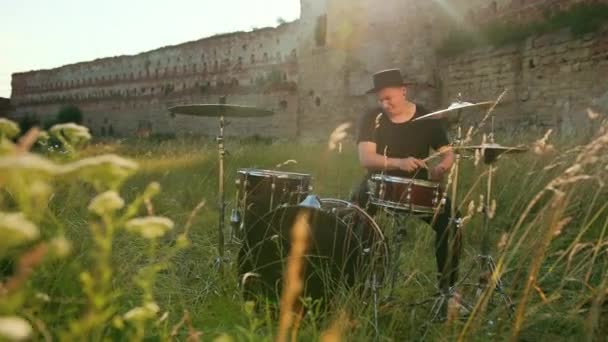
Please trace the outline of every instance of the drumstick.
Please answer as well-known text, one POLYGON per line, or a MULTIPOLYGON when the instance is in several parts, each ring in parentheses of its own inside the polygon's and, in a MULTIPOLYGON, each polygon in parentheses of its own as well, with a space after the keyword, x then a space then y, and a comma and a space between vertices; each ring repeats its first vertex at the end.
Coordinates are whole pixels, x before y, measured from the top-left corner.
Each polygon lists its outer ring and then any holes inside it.
POLYGON ((446 146, 443 148, 439 148, 441 149, 437 152, 433 154, 422 160, 423 161, 426 163, 426 162, 431 160, 445 153, 446 152, 451 151, 453 150, 452 146, 446 146))

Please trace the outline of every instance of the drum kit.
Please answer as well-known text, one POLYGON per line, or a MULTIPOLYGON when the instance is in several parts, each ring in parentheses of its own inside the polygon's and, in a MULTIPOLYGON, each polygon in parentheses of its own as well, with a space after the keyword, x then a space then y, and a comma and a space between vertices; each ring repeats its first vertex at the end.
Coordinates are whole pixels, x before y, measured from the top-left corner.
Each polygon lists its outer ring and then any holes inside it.
MULTIPOLYGON (((278 299, 281 293, 282 280, 292 243, 292 235, 299 213, 305 212, 309 236, 304 266, 304 278, 303 297, 330 301, 335 290, 341 288, 358 289, 367 296, 371 295, 377 324, 379 289, 391 279, 393 285, 396 271, 390 271, 399 261, 400 245, 390 245, 384 231, 366 210, 351 202, 339 199, 317 197, 313 192, 313 178, 310 174, 250 168, 240 168, 236 175, 236 204, 230 215, 230 241, 239 244, 237 268, 245 296, 262 296, 269 299, 278 299)), ((484 268, 494 273, 497 267, 489 254, 488 232, 489 228, 492 184, 496 161, 501 154, 525 152, 527 148, 502 146, 493 141, 493 124, 490 142, 477 145, 464 145, 460 120, 463 113, 491 107, 495 102, 468 103, 459 101, 446 108, 415 119, 420 120, 431 120, 449 117, 456 119, 458 134, 452 145, 456 157, 452 172, 451 190, 452 204, 450 208, 451 224, 461 225, 461 220, 457 217, 458 179, 460 155, 466 153, 481 153, 489 168, 484 207, 484 238, 479 258, 484 268)), ((369 178, 369 205, 397 215, 410 216, 430 216, 442 211, 448 191, 437 182, 389 176, 381 172, 369 178)), ((224 240, 226 208, 224 182, 224 129, 227 125, 226 117, 259 117, 273 115, 271 111, 251 107, 225 104, 225 98, 218 104, 185 105, 168 108, 174 114, 213 117, 219 118, 218 152, 219 170, 218 203, 218 262, 220 271, 224 260, 224 240)), ((496 289, 512 310, 511 300, 505 292, 499 275, 493 274, 496 289)))

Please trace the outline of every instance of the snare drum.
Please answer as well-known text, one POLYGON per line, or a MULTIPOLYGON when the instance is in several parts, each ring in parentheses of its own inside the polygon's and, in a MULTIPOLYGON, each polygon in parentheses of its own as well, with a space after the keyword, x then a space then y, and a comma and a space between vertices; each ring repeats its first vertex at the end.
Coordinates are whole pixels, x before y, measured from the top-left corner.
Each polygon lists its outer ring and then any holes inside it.
POLYGON ((368 186, 370 198, 370 203, 377 206, 395 210, 400 210, 423 214, 433 214, 437 208, 441 198, 441 191, 439 183, 429 181, 376 174, 368 180, 368 186))
POLYGON ((238 170, 236 181, 237 195, 237 210, 241 217, 239 218, 241 229, 248 225, 253 223, 258 219, 270 211, 282 205, 295 205, 302 201, 309 193, 312 189, 312 177, 308 174, 269 170, 247 168, 238 170))

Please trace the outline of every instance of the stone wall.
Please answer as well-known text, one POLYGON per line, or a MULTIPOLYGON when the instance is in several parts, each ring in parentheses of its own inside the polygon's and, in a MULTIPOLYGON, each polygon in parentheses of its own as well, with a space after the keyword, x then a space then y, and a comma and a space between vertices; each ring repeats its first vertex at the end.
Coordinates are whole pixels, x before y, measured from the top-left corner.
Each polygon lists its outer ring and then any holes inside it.
POLYGON ((132 56, 122 56, 75 64, 53 69, 13 74, 12 102, 18 109, 17 114, 34 113, 41 119, 51 118, 63 104, 75 104, 84 110, 86 123, 97 134, 112 132, 117 135, 130 135, 142 130, 157 133, 216 135, 217 121, 211 118, 171 117, 166 109, 172 105, 186 103, 215 103, 221 95, 228 95, 228 103, 252 105, 272 109, 277 113, 274 117, 257 119, 234 119, 226 133, 230 135, 258 135, 323 139, 339 124, 348 121, 354 122, 366 109, 375 105, 375 97, 364 94, 371 86, 371 74, 382 69, 400 67, 412 85, 407 88, 410 98, 432 110, 444 107, 460 92, 468 99, 479 100, 495 98, 505 87, 509 89, 502 116, 539 125, 568 125, 579 108, 604 101, 606 89, 597 70, 605 72, 606 31, 579 37, 572 36, 567 30, 541 37, 530 38, 524 43, 507 47, 478 49, 453 58, 441 59, 436 52, 441 42, 456 28, 476 28, 492 20, 506 21, 516 25, 542 17, 544 12, 567 8, 579 2, 608 2, 608 0, 455 0, 445 1, 387 0, 380 3, 375 0, 301 0, 301 16, 299 20, 273 28, 227 34, 162 48, 132 56))
POLYGON ((85 122, 97 133, 111 131, 119 135, 129 135, 141 128, 152 128, 153 132, 162 133, 195 131, 201 134, 214 134, 215 127, 209 119, 202 118, 188 119, 180 117, 169 120, 167 107, 182 103, 216 103, 221 95, 228 95, 228 103, 262 106, 278 111, 275 119, 260 119, 252 127, 236 121, 226 133, 243 134, 251 132, 251 128, 269 127, 256 131, 263 135, 295 135, 295 121, 297 110, 297 102, 295 94, 298 71, 296 60, 296 25, 292 23, 282 25, 275 29, 265 29, 244 33, 233 33, 162 48, 132 56, 121 56, 74 64, 50 70, 43 70, 13 74, 13 85, 12 101, 20 113, 33 113, 43 120, 54 116, 59 107, 68 103, 75 104, 85 112, 85 122))
POLYGON ((586 125, 586 108, 592 108, 608 113, 608 83, 605 78, 608 73, 608 25, 599 32, 587 34, 581 37, 573 36, 568 29, 547 35, 532 37, 521 43, 499 48, 489 47, 472 51, 459 56, 441 60, 439 66, 442 77, 442 95, 443 103, 450 103, 460 92, 466 100, 485 100, 494 99, 505 89, 509 89, 503 104, 497 111, 497 120, 516 121, 520 124, 538 126, 555 126, 567 132, 586 125))

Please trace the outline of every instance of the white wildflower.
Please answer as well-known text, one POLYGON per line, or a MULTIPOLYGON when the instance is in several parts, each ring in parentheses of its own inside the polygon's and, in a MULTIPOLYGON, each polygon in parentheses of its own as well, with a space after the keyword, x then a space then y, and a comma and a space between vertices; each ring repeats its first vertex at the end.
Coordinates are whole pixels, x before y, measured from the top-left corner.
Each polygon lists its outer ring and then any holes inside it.
POLYGON ((89 211, 93 212, 99 216, 103 216, 111 213, 124 207, 125 202, 116 191, 111 190, 100 194, 95 197, 91 202, 88 207, 89 211))
POLYGON ((148 302, 144 306, 136 307, 125 313, 123 317, 127 321, 132 321, 130 322, 139 321, 144 321, 153 318, 160 310, 158 306, 155 302, 148 302))
POLYGON ((0 250, 20 245, 26 242, 32 241, 38 238, 40 234, 36 225, 27 219, 23 213, 6 213, 0 212, 0 250))
POLYGON ((28 154, 16 155, 9 155, 0 157, 0 173, 15 171, 19 172, 28 171, 36 172, 40 174, 53 175, 57 174, 61 172, 61 168, 49 160, 34 154, 28 154))
POLYGON ((345 139, 348 134, 347 132, 348 128, 350 128, 352 124, 349 122, 341 124, 330 134, 328 145, 329 150, 334 150, 338 147, 340 142, 345 139))
POLYGON ((88 128, 84 126, 78 125, 74 123, 66 123, 62 124, 56 124, 50 128, 49 132, 55 136, 64 138, 69 144, 77 146, 83 144, 87 142, 91 139, 91 135, 88 128))
POLYGON ((0 137, 3 136, 9 139, 11 139, 18 135, 20 133, 20 129, 18 125, 13 121, 9 120, 5 118, 0 118, 0 137))
POLYGON ((174 225, 173 221, 165 217, 153 216, 146 217, 136 218, 129 220, 126 224, 126 229, 131 232, 139 234, 143 237, 149 239, 153 239, 164 236, 165 233, 172 229, 173 229, 174 225))
POLYGON ((29 322, 22 318, 15 316, 4 316, 0 318, 0 340, 17 341, 22 341, 30 339, 32 335, 33 330, 29 322))
POLYGON ((66 257, 70 254, 72 247, 70 242, 64 237, 56 237, 49 241, 49 247, 51 252, 55 257, 62 258, 66 257))
POLYGON ((73 175, 85 181, 104 187, 116 188, 128 177, 134 173, 138 167, 136 162, 112 154, 111 154, 82 159, 64 166, 64 173, 67 175, 73 175))

